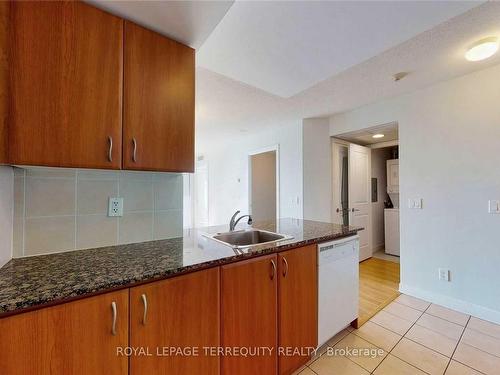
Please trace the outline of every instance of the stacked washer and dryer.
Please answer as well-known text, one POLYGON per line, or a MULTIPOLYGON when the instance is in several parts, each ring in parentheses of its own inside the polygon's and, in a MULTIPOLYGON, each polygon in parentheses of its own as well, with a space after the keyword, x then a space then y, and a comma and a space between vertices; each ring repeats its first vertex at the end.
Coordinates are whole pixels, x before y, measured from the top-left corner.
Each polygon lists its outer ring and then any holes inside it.
POLYGON ((385 253, 398 256, 400 255, 400 242, 399 219, 399 159, 387 160, 387 192, 394 208, 387 208, 384 210, 385 244, 385 253))

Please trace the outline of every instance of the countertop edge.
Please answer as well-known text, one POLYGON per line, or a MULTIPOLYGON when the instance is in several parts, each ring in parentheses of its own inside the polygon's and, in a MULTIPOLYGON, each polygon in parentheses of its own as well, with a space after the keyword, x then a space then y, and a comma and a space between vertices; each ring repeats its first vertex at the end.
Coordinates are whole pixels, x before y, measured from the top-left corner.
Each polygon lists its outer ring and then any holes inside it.
POLYGON ((25 303, 11 309, 0 310, 0 319, 62 304, 107 293, 168 279, 174 277, 215 267, 221 266, 261 256, 277 253, 295 248, 306 246, 319 243, 354 236, 361 228, 355 228, 341 234, 337 233, 330 235, 318 237, 311 239, 288 243, 263 249, 253 252, 245 253, 214 260, 212 260, 152 274, 143 276, 139 279, 120 280, 90 289, 84 288, 80 289, 76 289, 70 293, 63 295, 53 295, 51 299, 30 300, 25 303))

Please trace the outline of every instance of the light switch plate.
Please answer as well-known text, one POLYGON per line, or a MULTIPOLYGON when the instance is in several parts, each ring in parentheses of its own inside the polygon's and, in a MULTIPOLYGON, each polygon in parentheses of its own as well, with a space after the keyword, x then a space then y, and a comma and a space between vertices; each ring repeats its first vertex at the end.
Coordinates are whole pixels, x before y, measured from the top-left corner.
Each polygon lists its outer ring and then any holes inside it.
POLYGON ((418 209, 422 209, 422 199, 420 198, 418 198, 414 200, 415 204, 414 202, 414 208, 418 209))
POLYGON ((500 201, 498 200, 489 200, 488 208, 488 212, 491 213, 496 214, 500 214, 500 201))
POLYGON ((448 269, 440 268, 438 269, 439 275, 439 280, 446 281, 450 281, 450 270, 448 269))
POLYGON ((123 215, 123 198, 115 197, 110 197, 109 199, 108 212, 108 216, 111 217, 122 217, 123 215))
POLYGON ((422 198, 418 198, 414 199, 410 198, 409 200, 408 198, 408 207, 411 209, 422 209, 423 205, 423 201, 422 198))

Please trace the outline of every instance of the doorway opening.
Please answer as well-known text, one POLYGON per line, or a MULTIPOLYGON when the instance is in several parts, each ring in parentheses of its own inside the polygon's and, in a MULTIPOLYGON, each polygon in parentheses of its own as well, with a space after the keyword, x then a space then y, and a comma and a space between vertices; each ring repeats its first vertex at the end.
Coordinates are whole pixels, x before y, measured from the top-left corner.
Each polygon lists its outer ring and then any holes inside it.
POLYGON ((248 158, 249 162, 249 211, 254 221, 276 220, 279 216, 279 151, 278 144, 265 149, 261 149, 250 153, 248 158))
POLYGON ((332 139, 332 194, 332 216, 335 223, 352 225, 365 228, 358 232, 360 239, 360 278, 359 325, 364 323, 399 295, 399 283, 400 279, 399 258, 399 143, 398 123, 394 122, 349 133, 337 135, 332 139))

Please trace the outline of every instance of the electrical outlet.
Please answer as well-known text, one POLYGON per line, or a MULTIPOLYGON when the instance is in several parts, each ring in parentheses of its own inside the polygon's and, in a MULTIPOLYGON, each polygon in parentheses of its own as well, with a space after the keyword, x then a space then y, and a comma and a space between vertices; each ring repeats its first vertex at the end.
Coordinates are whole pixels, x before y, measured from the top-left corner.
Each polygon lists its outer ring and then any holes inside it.
POLYGON ((450 270, 448 269, 440 268, 438 269, 439 275, 439 280, 446 281, 450 281, 450 270))
POLYGON ((110 197, 109 199, 108 212, 108 216, 111 217, 122 217, 123 215, 123 198, 115 197, 110 197))

